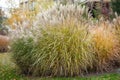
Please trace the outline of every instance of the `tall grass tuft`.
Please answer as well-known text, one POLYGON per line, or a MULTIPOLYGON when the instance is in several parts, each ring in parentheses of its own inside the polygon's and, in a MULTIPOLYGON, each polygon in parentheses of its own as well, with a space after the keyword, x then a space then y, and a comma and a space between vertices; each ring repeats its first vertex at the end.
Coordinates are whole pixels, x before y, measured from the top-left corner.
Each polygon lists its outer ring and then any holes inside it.
POLYGON ((91 42, 90 37, 87 32, 86 26, 85 26, 81 24, 76 24, 75 22, 71 21, 71 22, 66 21, 64 24, 60 24, 55 26, 46 26, 46 28, 41 28, 39 38, 38 36, 36 43, 33 39, 29 38, 27 39, 21 38, 17 39, 12 45, 13 54, 13 58, 15 58, 16 63, 24 73, 36 75, 47 76, 74 76, 83 74, 87 72, 88 68, 92 68, 93 62, 94 57, 91 51, 90 45, 91 47, 91 42))
POLYGON ((117 36, 119 44, 118 42, 119 53, 118 51, 119 55, 119 59, 117 60, 116 61, 119 67, 120 65, 120 17, 118 15, 113 21, 113 25, 115 29, 116 36, 117 36))
POLYGON ((107 24, 105 25, 104 23, 102 26, 102 24, 98 27, 97 25, 96 29, 95 27, 92 32, 91 32, 93 36, 92 41, 93 39, 93 49, 95 56, 95 65, 94 65, 96 68, 95 67, 96 71, 102 71, 100 72, 106 71, 110 71, 110 69, 112 69, 114 65, 114 61, 120 57, 118 52, 119 48, 118 50, 118 43, 119 45, 118 41, 117 36, 116 36, 114 28, 109 28, 111 27, 107 24))
POLYGON ((89 35, 87 33, 86 29, 84 28, 85 26, 78 24, 80 25, 76 25, 76 24, 72 22, 70 23, 66 23, 62 25, 52 26, 51 28, 51 26, 41 30, 41 35, 43 35, 39 38, 38 45, 38 51, 34 56, 36 60, 33 66, 36 66, 35 73, 39 71, 41 75, 45 75, 60 76, 73 76, 83 74, 85 72, 87 72, 87 69, 92 67, 93 63, 94 56, 93 55, 91 51, 90 53, 90 42, 89 35))

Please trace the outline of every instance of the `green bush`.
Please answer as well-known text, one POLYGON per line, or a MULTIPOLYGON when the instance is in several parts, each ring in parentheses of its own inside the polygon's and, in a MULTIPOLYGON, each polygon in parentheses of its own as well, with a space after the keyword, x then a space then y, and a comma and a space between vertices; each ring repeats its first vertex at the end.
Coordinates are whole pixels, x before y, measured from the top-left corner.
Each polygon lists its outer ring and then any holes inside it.
POLYGON ((30 72, 29 72, 33 63, 33 59, 32 58, 34 52, 33 49, 34 51, 34 46, 33 39, 29 37, 30 38, 23 38, 25 37, 17 39, 12 43, 12 49, 13 55, 12 55, 14 59, 15 62, 22 72, 22 73, 27 74, 25 73, 30 74, 30 72))
POLYGON ((120 14, 120 0, 111 0, 112 7, 113 11, 118 13, 119 16, 120 14))

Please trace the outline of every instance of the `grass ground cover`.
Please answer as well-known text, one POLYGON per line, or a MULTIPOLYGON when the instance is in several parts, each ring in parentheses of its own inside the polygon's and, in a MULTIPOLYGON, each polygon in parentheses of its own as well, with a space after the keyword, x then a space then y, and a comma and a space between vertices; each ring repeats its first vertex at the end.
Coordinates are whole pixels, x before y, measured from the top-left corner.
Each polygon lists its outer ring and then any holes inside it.
POLYGON ((53 78, 49 77, 44 78, 36 77, 27 77, 19 73, 18 70, 15 69, 17 69, 15 64, 12 62, 11 55, 10 53, 3 53, 5 54, 0 54, 0 80, 120 80, 120 74, 118 73, 111 73, 107 74, 109 73, 100 75, 95 75, 83 77, 57 77, 53 78))

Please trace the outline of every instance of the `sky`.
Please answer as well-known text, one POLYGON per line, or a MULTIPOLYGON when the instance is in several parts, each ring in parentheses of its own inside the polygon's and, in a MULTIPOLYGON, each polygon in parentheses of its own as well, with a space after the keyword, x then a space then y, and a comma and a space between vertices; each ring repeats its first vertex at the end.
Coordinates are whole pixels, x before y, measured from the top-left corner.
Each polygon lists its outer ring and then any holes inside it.
POLYGON ((19 7, 19 0, 0 0, 0 7, 4 12, 5 16, 10 17, 11 15, 9 12, 10 7, 11 8, 15 8, 19 7), (11 3, 8 1, 13 1, 11 3))
POLYGON ((19 0, 5 0, 0 0, 0 7, 4 8, 8 8, 19 7, 19 0), (12 2, 10 3, 9 1, 10 1, 12 2))

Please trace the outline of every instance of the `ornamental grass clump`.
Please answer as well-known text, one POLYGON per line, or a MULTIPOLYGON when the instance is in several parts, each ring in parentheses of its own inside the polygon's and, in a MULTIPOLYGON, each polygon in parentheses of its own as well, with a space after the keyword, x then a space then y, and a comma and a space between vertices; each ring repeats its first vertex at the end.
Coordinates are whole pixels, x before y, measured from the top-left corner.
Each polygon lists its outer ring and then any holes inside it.
MULTIPOLYGON (((120 18, 118 15, 113 21, 113 25, 115 29, 115 32, 117 36, 119 44, 118 42, 119 53, 118 51, 119 55, 120 56, 120 18)), ((116 61, 118 65, 119 66, 120 66, 120 57, 119 57, 118 61, 117 59, 116 61)))
POLYGON ((61 24, 54 26, 46 26, 45 28, 41 28, 40 30, 40 34, 36 41, 32 38, 28 37, 29 38, 18 38, 14 43, 13 41, 12 47, 13 57, 16 63, 23 73, 28 74, 44 76, 76 76, 81 75, 88 72, 88 68, 92 68, 94 56, 93 55, 90 48, 91 44, 90 35, 89 36, 85 25, 80 24, 76 24, 76 23, 72 21, 68 21, 63 24, 61 24))
POLYGON ((85 73, 88 73, 88 67, 90 70, 93 66, 94 56, 92 53, 91 42, 91 37, 88 32, 87 29, 87 24, 83 24, 87 22, 83 17, 82 15, 86 14, 85 9, 86 11, 85 7, 78 6, 72 5, 59 5, 55 4, 53 7, 44 12, 38 14, 36 17, 35 23, 32 25, 35 27, 30 27, 32 28, 27 30, 25 29, 21 30, 16 32, 18 33, 14 36, 12 38, 13 41, 11 46, 12 48, 13 57, 15 61, 15 62, 23 73, 28 74, 30 74, 36 76, 40 75, 41 76, 76 76, 81 75, 85 73))
POLYGON ((118 46, 119 42, 118 44, 117 34, 116 36, 114 28, 111 28, 108 24, 104 25, 106 24, 102 24, 93 29, 93 31, 91 32, 93 36, 92 41, 93 39, 93 51, 95 55, 95 61, 94 66, 97 72, 98 71, 102 72, 105 71, 109 71, 115 67, 115 61, 116 59, 117 61, 120 56, 118 52, 119 51, 118 46))
POLYGON ((86 27, 80 24, 78 25, 74 24, 76 23, 71 22, 70 23, 66 23, 62 25, 53 26, 49 26, 44 29, 41 30, 41 36, 38 41, 37 43, 38 45, 37 50, 39 50, 35 53, 34 54, 35 61, 33 65, 34 69, 34 74, 48 75, 55 76, 77 76, 83 74, 87 72, 88 68, 92 68, 93 62, 94 57, 91 51, 91 47, 90 49, 91 44, 91 40, 89 39, 90 37, 87 32, 86 28, 83 27, 86 27))

